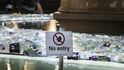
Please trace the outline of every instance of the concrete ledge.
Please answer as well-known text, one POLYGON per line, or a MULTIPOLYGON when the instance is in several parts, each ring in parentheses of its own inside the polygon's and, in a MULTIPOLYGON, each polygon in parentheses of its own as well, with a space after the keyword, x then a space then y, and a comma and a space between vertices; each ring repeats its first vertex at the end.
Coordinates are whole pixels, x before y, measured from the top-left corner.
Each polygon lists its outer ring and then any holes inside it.
POLYGON ((60 19, 60 20, 64 19, 69 20, 95 20, 99 21, 97 20, 108 21, 124 21, 124 14, 114 14, 110 13, 112 14, 108 13, 107 14, 103 13, 105 14, 101 13, 61 13, 59 14, 54 14, 55 19, 60 19))

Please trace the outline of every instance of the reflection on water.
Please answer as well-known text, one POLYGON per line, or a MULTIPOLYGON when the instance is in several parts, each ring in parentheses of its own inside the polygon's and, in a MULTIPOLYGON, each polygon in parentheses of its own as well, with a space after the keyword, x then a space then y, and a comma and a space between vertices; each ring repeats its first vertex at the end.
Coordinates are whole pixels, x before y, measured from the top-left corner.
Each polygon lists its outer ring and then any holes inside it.
MULTIPOLYGON (((22 57, 25 59, 20 59, 10 58, 1 57, 0 60, 0 70, 58 70, 58 64, 57 66, 58 61, 57 61, 53 58, 46 58, 48 59, 44 58, 46 59, 43 58, 43 60, 33 60, 36 59, 41 59, 39 58, 32 57, 35 59, 26 59, 24 58, 26 57, 22 57), (51 61, 54 60, 56 61, 51 61)), ((124 65, 122 64, 121 63, 122 67, 116 67, 117 65, 110 67, 112 66, 106 66, 108 65, 104 66, 99 66, 98 62, 96 65, 92 65, 95 63, 91 64, 83 63, 83 61, 79 63, 77 62, 79 61, 72 61, 66 60, 64 63, 64 70, 122 70, 124 69, 124 65)), ((32 58, 31 56, 30 58, 32 58)))
POLYGON ((42 61, 30 60, 16 59, 11 59, 13 58, 9 59, 5 58, 0 58, 0 70, 42 70, 40 69, 45 70, 54 70, 55 69, 55 65, 41 62, 42 61))

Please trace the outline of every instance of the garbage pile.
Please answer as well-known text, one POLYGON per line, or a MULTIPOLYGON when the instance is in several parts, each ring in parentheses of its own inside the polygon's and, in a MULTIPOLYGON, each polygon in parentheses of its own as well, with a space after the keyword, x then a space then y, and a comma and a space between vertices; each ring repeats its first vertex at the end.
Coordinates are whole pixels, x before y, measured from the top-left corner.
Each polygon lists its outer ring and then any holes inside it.
POLYGON ((37 22, 38 24, 38 22, 42 23, 47 22, 53 19, 53 14, 20 14, 22 15, 18 14, 9 14, 5 15, 7 14, 3 14, 1 15, 0 16, 0 22, 4 22, 7 23, 13 21, 15 21, 19 23, 29 22, 36 23, 37 22), (42 21, 41 22, 41 20, 42 20, 42 21))
MULTIPOLYGON (((93 34, 77 33, 73 33, 73 51, 79 52, 80 59, 81 58, 86 59, 90 59, 97 60, 98 57, 100 59, 98 60, 105 59, 106 59, 110 61, 123 62, 124 62, 124 36, 117 36, 101 35, 93 34), (106 57, 103 57, 104 56, 106 57)), ((16 30, 11 28, 5 27, 0 27, 0 53, 4 53, 17 54, 21 54, 29 56, 46 56, 45 39, 45 31, 41 30, 29 29, 16 29, 16 30)))
POLYGON ((45 35, 44 31, 40 30, 28 29, 20 29, 16 30, 6 27, 1 27, 0 30, 0 52, 3 53, 19 54, 24 54, 30 56, 38 56, 42 55, 42 51, 46 50, 45 49, 44 47, 45 45, 45 35))
POLYGON ((109 57, 111 61, 115 61, 120 62, 118 61, 122 62, 122 59, 124 63, 124 37, 122 36, 116 36, 102 35, 92 34, 78 33, 74 33, 73 35, 74 39, 73 37, 74 41, 74 48, 79 48, 81 53, 83 56, 84 59, 90 59, 88 58, 94 55, 97 56, 105 56, 109 57), (84 58, 85 55, 86 58, 84 58))

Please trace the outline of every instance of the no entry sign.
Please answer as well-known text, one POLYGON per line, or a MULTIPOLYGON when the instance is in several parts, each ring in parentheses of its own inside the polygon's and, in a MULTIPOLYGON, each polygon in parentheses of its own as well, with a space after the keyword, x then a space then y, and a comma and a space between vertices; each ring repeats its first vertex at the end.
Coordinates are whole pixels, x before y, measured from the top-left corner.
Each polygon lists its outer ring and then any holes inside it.
POLYGON ((72 32, 46 32, 46 47, 47 55, 50 56, 72 56, 73 52, 73 45, 72 36, 72 32))

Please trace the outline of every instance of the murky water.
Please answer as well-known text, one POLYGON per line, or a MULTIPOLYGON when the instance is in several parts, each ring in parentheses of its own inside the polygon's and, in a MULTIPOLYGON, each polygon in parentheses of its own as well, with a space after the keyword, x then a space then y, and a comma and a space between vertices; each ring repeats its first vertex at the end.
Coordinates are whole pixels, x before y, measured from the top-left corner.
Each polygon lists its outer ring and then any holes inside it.
MULTIPOLYGON (((20 57, 16 56, 13 56, 9 55, 8 57, 8 55, 3 57, 2 58, 0 54, 0 70, 58 70, 58 59, 56 58, 51 58, 41 57, 43 58, 39 57, 41 58, 36 57, 32 57, 18 56, 20 57)), ((67 60, 65 58, 64 65, 64 70, 124 70, 124 64, 116 63, 100 62, 82 61, 84 60, 77 61, 69 60, 67 60)))
POLYGON ((21 59, 17 59, 9 58, 11 59, 0 58, 0 70, 54 70, 55 69, 55 65, 54 64, 50 64, 45 62, 34 60, 29 60, 21 59))

